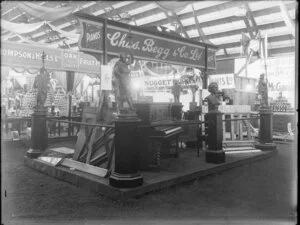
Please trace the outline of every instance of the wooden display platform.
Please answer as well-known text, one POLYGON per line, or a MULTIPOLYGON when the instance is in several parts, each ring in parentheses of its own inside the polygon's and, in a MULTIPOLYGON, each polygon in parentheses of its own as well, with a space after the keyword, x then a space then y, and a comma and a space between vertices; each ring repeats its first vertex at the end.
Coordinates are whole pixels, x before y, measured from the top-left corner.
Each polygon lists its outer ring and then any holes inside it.
POLYGON ((144 184, 141 186, 136 188, 122 189, 115 188, 109 185, 109 179, 72 169, 61 165, 55 166, 38 159, 32 159, 25 156, 24 160, 26 165, 38 171, 75 185, 109 197, 118 200, 124 200, 158 190, 181 183, 186 182, 208 175, 221 172, 235 167, 240 166, 270 157, 277 153, 277 151, 263 151, 255 150, 251 152, 242 152, 244 153, 230 152, 226 153, 226 162, 222 164, 211 164, 205 162, 205 151, 200 151, 200 157, 197 157, 197 151, 193 149, 182 149, 179 158, 170 158, 161 160, 161 164, 160 171, 140 171, 144 179, 144 184))

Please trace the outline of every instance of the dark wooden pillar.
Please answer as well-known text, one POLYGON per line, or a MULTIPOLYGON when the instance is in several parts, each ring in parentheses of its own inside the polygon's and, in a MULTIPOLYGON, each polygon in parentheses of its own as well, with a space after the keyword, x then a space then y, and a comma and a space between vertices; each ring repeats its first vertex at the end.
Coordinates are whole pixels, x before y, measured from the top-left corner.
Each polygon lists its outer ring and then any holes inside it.
POLYGON ((136 115, 126 115, 119 114, 115 122, 115 166, 114 171, 109 178, 110 185, 119 188, 131 188, 143 185, 143 177, 138 172, 139 163, 138 140, 138 129, 137 127, 141 120, 138 119, 136 115))
POLYGON ((27 156, 31 158, 36 158, 40 155, 47 149, 48 145, 48 136, 46 120, 47 111, 45 110, 35 110, 33 114, 32 113, 31 139, 31 147, 32 148, 27 151, 27 156))
POLYGON ((263 150, 276 150, 276 146, 273 142, 273 113, 271 108, 269 107, 264 107, 266 108, 262 108, 259 110, 260 114, 260 119, 259 138, 259 143, 255 145, 255 148, 263 150))
POLYGON ((208 163, 213 163, 217 164, 226 162, 225 161, 225 153, 222 148, 223 136, 223 132, 222 113, 220 112, 208 112, 205 116, 205 120, 207 128, 207 136, 206 143, 208 146, 208 150, 205 151, 206 161, 208 163))

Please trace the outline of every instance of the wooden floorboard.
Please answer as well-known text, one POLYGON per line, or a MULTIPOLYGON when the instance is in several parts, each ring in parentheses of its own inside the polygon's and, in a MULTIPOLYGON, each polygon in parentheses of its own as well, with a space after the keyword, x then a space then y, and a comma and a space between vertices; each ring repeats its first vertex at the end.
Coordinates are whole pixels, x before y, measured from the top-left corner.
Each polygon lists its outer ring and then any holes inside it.
POLYGON ((179 158, 170 158, 161 160, 161 167, 160 171, 140 171, 144 180, 144 184, 141 186, 136 188, 122 189, 110 187, 108 178, 105 178, 80 171, 70 169, 61 165, 55 167, 40 160, 36 159, 31 159, 25 156, 24 161, 26 165, 36 170, 64 181, 75 185, 104 195, 117 200, 123 200, 141 195, 185 182, 189 181, 212 174, 221 172, 232 168, 268 158, 275 154, 278 151, 265 151, 248 153, 230 154, 226 154, 226 162, 221 164, 211 164, 205 162, 205 154, 202 150, 199 157, 197 157, 197 151, 189 149, 187 150, 181 150, 179 158))

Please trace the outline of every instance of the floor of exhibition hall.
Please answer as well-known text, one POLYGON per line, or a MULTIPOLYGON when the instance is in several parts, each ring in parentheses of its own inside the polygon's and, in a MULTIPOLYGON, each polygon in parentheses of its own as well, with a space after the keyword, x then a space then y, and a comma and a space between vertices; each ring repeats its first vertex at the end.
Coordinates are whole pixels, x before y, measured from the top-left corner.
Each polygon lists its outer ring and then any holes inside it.
MULTIPOLYGON (((296 188, 297 176, 296 171, 297 159, 296 142, 277 142, 277 153, 263 160, 252 162, 221 172, 214 173, 189 182, 160 190, 121 202, 56 179, 25 166, 24 157, 28 149, 21 144, 8 145, 2 144, 2 220, 12 224, 41 224, 41 221, 51 223, 68 224, 71 220, 73 224, 88 224, 92 221, 107 221, 108 224, 120 221, 124 224, 146 224, 138 221, 165 221, 165 224, 174 224, 166 221, 206 221, 206 224, 225 224, 222 222, 241 224, 237 221, 263 221, 272 224, 283 224, 294 221, 296 217, 296 188)), ((62 146, 71 147, 75 143, 67 142, 61 143, 50 143, 51 147, 62 146)), ((197 152, 193 149, 191 153, 197 157, 197 152)))

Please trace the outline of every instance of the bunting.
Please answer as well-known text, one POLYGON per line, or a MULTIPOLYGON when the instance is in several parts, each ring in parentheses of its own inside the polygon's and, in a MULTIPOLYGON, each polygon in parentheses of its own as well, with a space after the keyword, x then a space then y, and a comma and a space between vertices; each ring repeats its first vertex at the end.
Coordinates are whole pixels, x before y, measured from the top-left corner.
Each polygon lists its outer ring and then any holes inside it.
POLYGON ((42 20, 49 21, 53 21, 67 16, 71 14, 75 9, 75 7, 73 6, 57 8, 52 8, 41 6, 40 5, 29 2, 21 2, 18 4, 18 8, 33 16, 42 20))
POLYGON ((38 29, 43 26, 45 22, 41 21, 43 22, 31 23, 32 24, 28 23, 29 24, 23 23, 13 23, 2 19, 1 22, 1 28, 12 32, 18 34, 23 34, 32 32, 38 29))

